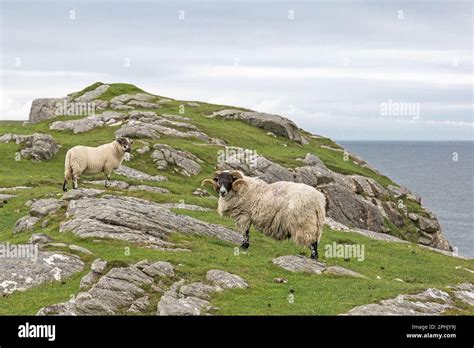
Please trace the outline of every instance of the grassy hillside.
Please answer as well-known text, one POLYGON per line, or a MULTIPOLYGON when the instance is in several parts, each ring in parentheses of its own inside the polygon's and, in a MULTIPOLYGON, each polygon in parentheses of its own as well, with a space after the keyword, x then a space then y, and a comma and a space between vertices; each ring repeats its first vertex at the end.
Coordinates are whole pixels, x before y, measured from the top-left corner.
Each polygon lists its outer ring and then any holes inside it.
MULTIPOLYGON (((227 291, 215 294, 212 301, 220 309, 215 313, 222 314, 334 315, 345 312, 355 306, 432 287, 448 291, 447 286, 467 281, 474 282, 474 275, 461 267, 474 269, 474 261, 461 260, 424 249, 416 245, 375 241, 354 233, 342 233, 326 228, 321 243, 320 258, 329 265, 337 264, 365 275, 369 279, 291 273, 274 266, 271 261, 277 256, 303 253, 308 255, 308 250, 296 246, 289 241, 279 242, 263 236, 255 231, 251 230, 251 247, 247 253, 235 253, 234 246, 214 239, 176 234, 175 241, 192 249, 192 253, 177 253, 152 250, 123 242, 106 240, 96 243, 71 234, 57 232, 63 211, 50 218, 47 227, 39 228, 34 232, 48 234, 58 242, 72 243, 93 251, 93 256, 80 255, 88 264, 98 257, 111 261, 131 263, 144 259, 165 260, 177 265, 178 275, 191 280, 201 280, 209 269, 219 268, 240 275, 248 281, 251 289, 227 291), (352 259, 348 261, 324 257, 324 245, 334 242, 348 244, 365 244, 365 259, 362 263, 352 259), (278 276, 287 279, 288 283, 278 284, 272 280, 278 276), (289 294, 294 294, 294 304, 288 301, 289 294), (130 247, 130 255, 124 253, 125 247, 130 247)), ((0 133, 30 134, 40 132, 51 134, 62 147, 51 160, 37 163, 26 160, 15 161, 15 155, 21 145, 0 143, 0 187, 21 186, 33 186, 32 190, 16 191, 17 197, 0 209, 0 242, 24 243, 28 241, 30 233, 11 234, 16 220, 29 212, 24 204, 28 199, 62 196, 63 164, 66 151, 77 144, 94 146, 112 141, 117 127, 102 127, 79 135, 49 130, 50 123, 59 119, 72 119, 72 117, 61 117, 34 125, 18 122, 0 122, 0 133)), ((210 136, 223 139, 230 145, 252 149, 271 160, 290 168, 300 165, 296 158, 304 158, 308 152, 318 155, 329 168, 342 174, 358 174, 373 178, 385 187, 393 183, 389 178, 345 160, 342 153, 319 147, 323 145, 339 147, 328 138, 310 138, 310 144, 302 146, 285 138, 268 136, 265 131, 241 122, 210 119, 203 116, 229 106, 200 103, 200 107, 186 107, 183 115, 192 118, 191 123, 210 136)), ((203 179, 211 175, 217 160, 218 146, 206 144, 196 139, 181 139, 164 136, 157 141, 146 139, 150 144, 163 143, 191 152, 203 160, 201 174, 187 179, 171 170, 158 171, 151 161, 149 153, 143 155, 133 152, 134 159, 126 165, 153 175, 166 175, 170 181, 146 184, 170 189, 171 195, 137 191, 126 192, 130 196, 140 197, 156 202, 183 202, 211 208, 211 212, 175 211, 207 221, 233 227, 233 220, 220 218, 215 211, 217 200, 191 195, 203 179)), ((87 270, 61 282, 41 286, 22 293, 15 293, 0 299, 0 314, 33 314, 43 306, 64 301, 78 292, 80 279, 87 270)), ((113 84, 101 98, 107 100, 123 93, 144 93, 138 87, 126 84, 113 84)), ((183 101, 173 100, 157 110, 158 114, 178 114, 183 101)), ((474 314, 472 310, 458 303, 462 311, 452 314, 474 314)), ((113 178, 135 184, 139 183, 113 174, 113 178)), ((394 235, 409 233, 409 226, 404 230, 393 230, 394 235)), ((99 86, 95 84, 76 94, 80 95, 99 86)), ((413 203, 409 211, 416 211, 420 207, 413 203)), ((135 142, 136 149, 141 143, 135 142)), ((89 186, 80 182, 81 187, 89 186)))

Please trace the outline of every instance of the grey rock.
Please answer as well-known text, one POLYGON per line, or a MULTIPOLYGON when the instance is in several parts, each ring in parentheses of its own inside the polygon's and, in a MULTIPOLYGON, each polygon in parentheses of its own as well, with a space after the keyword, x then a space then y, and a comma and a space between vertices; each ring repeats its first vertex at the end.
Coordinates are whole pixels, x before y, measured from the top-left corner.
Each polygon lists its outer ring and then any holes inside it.
POLYGON ((85 102, 89 102, 96 99, 102 95, 105 91, 107 91, 110 86, 106 84, 104 84, 99 86, 95 89, 91 91, 86 92, 82 95, 73 99, 76 101, 85 102))
POLYGON ((435 220, 430 219, 420 216, 418 216, 418 225, 421 230, 430 233, 438 232, 441 229, 439 223, 435 220))
POLYGON ((200 173, 202 167, 197 163, 201 161, 190 152, 178 150, 172 147, 165 144, 157 144, 153 146, 156 150, 152 153, 151 157, 158 169, 165 169, 169 166, 175 166, 180 168, 180 173, 186 176, 195 175, 200 173))
POLYGON ((153 279, 141 271, 135 266, 113 268, 96 283, 86 292, 79 293, 75 298, 63 303, 42 308, 37 315, 112 315, 131 308, 134 304, 139 307, 140 302, 146 302, 142 300, 137 301, 147 295, 141 287, 152 285, 153 279))
POLYGON ((180 287, 182 288, 178 291, 182 294, 186 296, 191 296, 199 298, 208 301, 213 293, 218 291, 222 291, 222 289, 218 287, 205 284, 201 282, 197 282, 189 284, 180 287))
POLYGON ((115 111, 107 111, 100 114, 97 114, 74 120, 60 121, 53 122, 50 127, 51 130, 71 131, 76 134, 87 132, 95 128, 105 126, 109 121, 114 120, 114 124, 118 121, 122 121, 128 118, 128 114, 115 111))
POLYGON ((29 242, 32 244, 46 244, 51 242, 53 240, 48 235, 36 233, 33 233, 30 238, 29 242))
POLYGON ((68 247, 70 250, 77 251, 84 254, 90 255, 94 254, 91 251, 83 247, 75 245, 69 245, 68 247))
POLYGON ((422 292, 412 295, 399 295, 395 298, 381 301, 375 304, 369 304, 356 307, 350 310, 346 315, 440 315, 446 310, 454 308, 452 301, 448 293, 437 289, 430 288, 422 292))
POLYGON ((64 194, 61 199, 67 201, 71 200, 75 200, 88 197, 96 197, 106 191, 103 190, 82 188, 80 189, 71 190, 65 193, 64 194))
POLYGON ((81 277, 80 285, 80 289, 82 290, 91 286, 96 283, 97 283, 101 276, 99 276, 101 275, 90 270, 90 272, 86 274, 82 279, 81 277))
POLYGON ((33 230, 36 223, 42 218, 28 215, 19 219, 15 224, 13 230, 13 234, 19 233, 25 231, 29 231, 33 230))
POLYGON ((404 221, 403 216, 399 211, 396 203, 388 201, 382 203, 383 212, 384 212, 390 221, 398 227, 402 227, 404 225, 404 221))
POLYGON ((179 115, 165 114, 161 114, 160 117, 161 117, 172 120, 177 121, 184 121, 186 122, 191 120, 190 118, 185 116, 179 115))
POLYGON ((121 111, 125 111, 134 110, 135 108, 133 106, 120 104, 112 104, 111 107, 112 109, 121 111))
POLYGON ((281 116, 269 114, 250 111, 235 110, 231 109, 227 109, 215 112, 207 117, 215 117, 227 119, 236 119, 250 124, 254 126, 298 142, 302 144, 307 144, 308 142, 302 134, 296 124, 290 120, 281 116))
POLYGON ((169 262, 160 261, 156 262, 155 262, 150 265, 143 268, 143 272, 148 275, 152 277, 161 276, 171 277, 174 276, 174 272, 173 267, 169 262))
POLYGON ((168 248, 168 250, 176 250, 175 245, 167 241, 169 235, 177 231, 184 233, 194 233, 216 238, 237 244, 242 241, 241 236, 235 232, 221 226, 207 223, 187 216, 176 214, 158 204, 142 199, 123 196, 107 195, 101 198, 86 198, 70 201, 66 215, 70 219, 60 224, 60 232, 70 231, 79 236, 85 238, 89 237, 118 239, 143 244, 157 248, 168 248))
POLYGON ((161 108, 161 106, 160 104, 142 101, 136 100, 132 100, 128 102, 127 105, 139 108, 150 109, 156 109, 161 108))
POLYGON ((96 118, 92 118, 86 117, 87 118, 76 119, 78 120, 57 121, 52 123, 49 130, 67 131, 71 131, 76 134, 87 132, 93 129, 98 127, 102 127, 105 123, 101 120, 96 118))
POLYGON ((249 176, 256 176, 265 181, 271 183, 278 181, 295 181, 294 173, 276 163, 270 161, 262 156, 256 155, 253 151, 240 148, 228 148, 226 155, 219 159, 218 166, 217 164, 219 170, 239 170, 249 176))
POLYGON ((141 313, 146 312, 149 308, 151 304, 150 305, 150 300, 148 295, 146 295, 134 301, 131 305, 127 312, 136 313, 141 313))
MULTIPOLYGON (((29 257, 20 257, 2 258, 0 265, 0 294, 10 294, 16 291, 23 291, 38 285, 54 281, 60 281, 80 271, 84 268, 84 264, 80 259, 70 255, 60 253, 40 251, 35 245, 25 244, 20 247, 25 248, 22 254, 29 257)), ((0 249, 5 250, 12 247, 12 245, 4 244, 0 244, 0 249)))
POLYGON ((188 102, 186 105, 193 107, 199 107, 200 105, 199 103, 193 102, 188 102))
POLYGON ((33 100, 30 111, 29 118, 29 122, 33 124, 49 119, 57 117, 58 115, 56 112, 58 103, 63 103, 65 99, 61 98, 41 98, 33 100))
POLYGON ((474 306, 474 285, 470 283, 464 283, 454 287, 455 291, 454 292, 454 296, 458 299, 471 306, 474 306))
POLYGON ((64 206, 64 202, 60 200, 52 198, 47 198, 49 199, 40 199, 36 201, 33 202, 30 207, 30 215, 33 216, 39 217, 43 217, 58 210, 60 207, 64 206))
POLYGON ((25 138, 25 148, 20 151, 22 157, 36 161, 48 160, 52 158, 59 150, 59 145, 51 135, 39 133, 34 133, 34 134, 25 138))
POLYGON ((166 189, 162 188, 144 185, 134 185, 136 186, 131 186, 129 187, 129 191, 144 191, 156 193, 160 193, 165 194, 170 193, 170 191, 166 189))
POLYGON ((141 155, 142 155, 150 151, 150 147, 149 146, 146 146, 142 147, 136 150, 136 152, 140 154, 141 155))
POLYGON ((11 191, 23 190, 28 189, 32 189, 32 187, 24 186, 18 186, 16 187, 0 187, 0 192, 11 191))
POLYGON ((188 297, 178 297, 178 295, 170 290, 164 293, 158 304, 157 315, 164 316, 162 315, 177 316, 197 316, 202 314, 206 312, 212 308, 212 305, 207 301, 194 296, 188 297))
POLYGON ((346 225, 378 232, 384 231, 383 216, 381 210, 376 206, 370 202, 365 200, 357 195, 355 195, 348 189, 341 185, 326 185, 318 187, 325 195, 327 200, 327 216, 337 221, 346 225))
POLYGON ((219 270, 209 270, 206 275, 206 279, 222 289, 234 289, 239 288, 244 289, 248 287, 247 283, 244 279, 239 276, 225 271, 219 270))
POLYGON ((388 194, 388 190, 383 187, 379 184, 373 179, 357 175, 349 175, 348 178, 352 180, 355 188, 355 192, 362 195, 370 197, 382 197, 388 194))
POLYGON ((193 195, 198 196, 202 196, 200 197, 206 196, 210 196, 209 192, 200 188, 198 188, 193 191, 193 195))
POLYGON ((181 209, 195 211, 210 211, 210 209, 195 205, 191 204, 179 203, 163 203, 159 205, 168 209, 181 209))
MULTIPOLYGON (((128 189, 130 186, 127 182, 115 180, 110 180, 109 183, 109 188, 114 188, 122 190, 128 189)), ((104 186, 105 184, 105 180, 95 180, 93 181, 84 181, 84 183, 88 184, 104 186)))
POLYGON ((91 265, 91 270, 96 273, 99 274, 103 274, 107 267, 107 261, 100 258, 98 258, 94 260, 91 265))
POLYGON ((346 269, 340 266, 328 266, 325 264, 300 255, 288 255, 278 257, 272 260, 273 264, 291 272, 303 272, 316 274, 320 274, 324 273, 336 275, 356 277, 359 278, 366 278, 359 273, 346 269))
POLYGON ((155 176, 150 175, 129 167, 122 165, 115 171, 115 173, 129 178, 132 179, 148 181, 153 181, 157 182, 166 181, 167 179, 166 177, 157 175, 155 176))
POLYGON ((132 100, 141 101, 147 102, 152 100, 155 99, 155 96, 149 94, 143 93, 138 93, 136 94, 123 94, 115 97, 110 100, 111 104, 120 104, 127 103, 132 100))
POLYGON ((132 120, 128 123, 124 125, 114 133, 118 136, 133 138, 142 138, 159 139, 161 134, 178 138, 195 138, 207 142, 211 139, 207 135, 199 131, 192 125, 186 125, 193 130, 183 131, 171 127, 174 126, 183 126, 183 124, 171 123, 165 119, 156 119, 156 117, 151 117, 149 118, 143 117, 138 120, 132 120))

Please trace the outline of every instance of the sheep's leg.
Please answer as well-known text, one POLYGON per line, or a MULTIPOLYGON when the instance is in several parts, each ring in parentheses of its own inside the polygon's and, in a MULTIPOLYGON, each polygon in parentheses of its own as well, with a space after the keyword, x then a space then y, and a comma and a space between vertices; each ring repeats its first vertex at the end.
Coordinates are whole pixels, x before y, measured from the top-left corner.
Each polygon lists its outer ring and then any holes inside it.
POLYGON ((73 173, 72 176, 73 185, 73 189, 77 189, 78 187, 78 176, 73 173))
POLYGON ((318 254, 317 247, 318 243, 317 241, 315 242, 310 245, 311 253, 311 259, 317 260, 319 256, 318 254))
POLYGON ((110 173, 108 174, 106 174, 105 187, 105 188, 109 188, 110 186, 110 182, 109 184, 110 179, 110 175, 111 177, 110 173))
POLYGON ((67 192, 68 188, 68 181, 69 180, 65 179, 63 185, 63 191, 66 192, 67 192))
POLYGON ((250 225, 246 230, 243 236, 243 242, 240 247, 243 249, 248 249, 249 247, 249 235, 250 225))

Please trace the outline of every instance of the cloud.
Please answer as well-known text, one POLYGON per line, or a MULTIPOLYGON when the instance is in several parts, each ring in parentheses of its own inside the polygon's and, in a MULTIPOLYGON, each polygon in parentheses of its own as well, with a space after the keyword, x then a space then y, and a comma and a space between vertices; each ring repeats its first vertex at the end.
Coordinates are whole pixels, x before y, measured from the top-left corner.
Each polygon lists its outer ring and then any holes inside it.
POLYGON ((379 81, 427 84, 437 86, 449 86, 454 85, 469 86, 473 86, 473 79, 471 74, 457 74, 438 72, 393 71, 375 71, 367 69, 341 68, 303 68, 260 66, 219 66, 194 68, 191 73, 197 76, 205 76, 223 79, 229 78, 262 79, 355 79, 379 81))

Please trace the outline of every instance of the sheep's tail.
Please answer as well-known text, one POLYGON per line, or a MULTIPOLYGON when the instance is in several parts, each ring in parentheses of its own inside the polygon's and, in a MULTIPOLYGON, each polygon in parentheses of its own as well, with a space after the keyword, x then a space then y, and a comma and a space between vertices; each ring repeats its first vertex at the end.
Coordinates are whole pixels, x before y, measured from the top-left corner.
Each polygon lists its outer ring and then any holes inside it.
POLYGON ((70 151, 68 151, 65 158, 65 166, 64 179, 65 181, 73 179, 72 178, 72 174, 71 159, 71 155, 70 151))
POLYGON ((71 180, 72 180, 72 175, 73 173, 71 165, 71 154, 69 150, 66 154, 65 161, 65 170, 64 175, 63 190, 65 193, 68 189, 68 181, 71 180))
POLYGON ((316 209, 313 213, 313 218, 310 219, 299 225, 293 227, 294 229, 292 235, 293 239, 295 243, 301 246, 310 247, 314 243, 320 241, 323 231, 323 227, 325 223, 325 210, 322 205, 321 209, 316 209))

